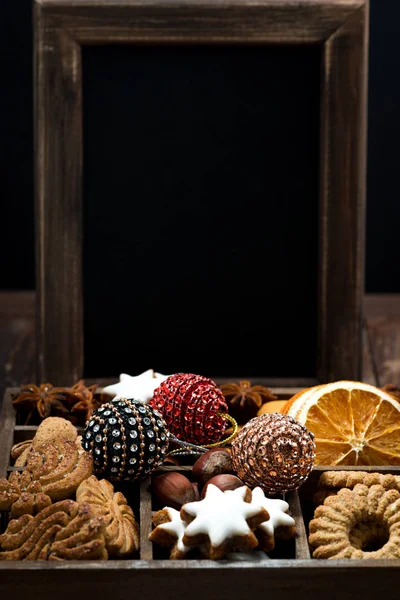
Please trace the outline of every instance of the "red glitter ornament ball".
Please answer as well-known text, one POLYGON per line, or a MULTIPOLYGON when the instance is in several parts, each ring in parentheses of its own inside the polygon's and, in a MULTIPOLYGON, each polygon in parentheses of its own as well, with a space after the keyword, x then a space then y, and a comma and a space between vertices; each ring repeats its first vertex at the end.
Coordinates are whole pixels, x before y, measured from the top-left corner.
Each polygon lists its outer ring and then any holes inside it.
POLYGON ((171 433, 181 440, 195 444, 207 444, 219 441, 222 437, 228 425, 228 421, 220 414, 228 412, 227 404, 221 391, 215 382, 205 376, 187 373, 180 373, 169 376, 154 392, 153 399, 148 403, 161 413, 171 433))

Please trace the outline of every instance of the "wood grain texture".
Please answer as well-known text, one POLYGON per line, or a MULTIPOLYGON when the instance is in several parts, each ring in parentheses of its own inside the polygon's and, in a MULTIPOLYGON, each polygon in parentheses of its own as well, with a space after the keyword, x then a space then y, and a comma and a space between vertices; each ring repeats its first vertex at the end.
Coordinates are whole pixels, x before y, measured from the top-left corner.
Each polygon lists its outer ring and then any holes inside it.
POLYGON ((85 600, 99 592, 103 600, 114 600, 117 594, 119 598, 130 596, 133 590, 140 590, 141 600, 153 600, 157 589, 166 598, 184 599, 189 596, 194 600, 248 600, 249 595, 263 597, 267 593, 282 600, 292 600, 294 596, 302 600, 308 598, 323 598, 327 600, 353 600, 357 598, 371 598, 377 594, 387 599, 397 599, 400 568, 398 561, 374 561, 373 568, 369 561, 295 561, 284 560, 280 561, 266 561, 259 567, 244 563, 222 561, 212 564, 207 561, 155 561, 151 563, 135 561, 116 561, 106 564, 69 564, 51 563, 40 565, 32 563, 0 563, 0 575, 4 597, 19 599, 40 595, 41 600, 68 600, 72 596, 77 600, 85 600))
POLYGON ((39 308, 38 313, 38 374, 40 378, 61 382, 77 380, 83 373, 82 294, 82 117, 81 44, 140 43, 261 43, 298 44, 319 42, 324 47, 322 104, 321 171, 319 328, 317 376, 319 381, 361 378, 361 324, 362 306, 365 155, 365 127, 367 36, 367 0, 267 0, 251 2, 244 0, 206 2, 183 0, 178 3, 165 0, 118 2, 106 0, 76 2, 72 0, 41 0, 35 6, 36 56, 36 170, 39 308))
POLYGON ((289 492, 286 499, 290 506, 289 512, 295 521, 296 537, 296 559, 310 559, 310 553, 304 521, 300 502, 299 495, 297 491, 293 492, 289 492))
POLYGON ((365 214, 367 65, 368 55, 368 6, 366 5, 356 11, 331 37, 324 46, 323 67, 324 78, 322 98, 321 147, 321 234, 320 258, 321 264, 319 331, 319 361, 317 374, 322 381, 332 381, 336 379, 361 379, 362 367, 362 299, 364 291, 364 240, 365 214))
POLYGON ((146 477, 140 484, 140 558, 143 560, 153 560, 153 549, 152 542, 148 539, 152 529, 152 512, 150 486, 150 477, 146 477))
POLYGON ((245 42, 292 43, 319 42, 326 39, 358 8, 363 5, 363 0, 301 0, 295 3, 281 0, 261 0, 255 1, 231 0, 227 2, 223 0, 182 0, 175 2, 169 0, 116 2, 112 0, 85 0, 81 2, 42 0, 40 4, 45 12, 49 14, 78 41, 83 44, 101 43, 164 42, 190 43, 240 41, 245 42))
POLYGON ((43 14, 36 5, 35 16, 35 142, 36 180, 35 184, 36 200, 37 282, 38 372, 41 378, 70 381, 76 381, 83 367, 81 264, 82 225, 81 221, 82 201, 82 115, 80 47, 66 31, 57 27, 51 18, 43 14))
POLYGON ((0 415, 0 477, 5 477, 6 475, 10 457, 10 450, 13 444, 14 429, 15 421, 15 411, 12 404, 12 398, 13 390, 12 388, 8 388, 5 393, 5 397, 0 415))

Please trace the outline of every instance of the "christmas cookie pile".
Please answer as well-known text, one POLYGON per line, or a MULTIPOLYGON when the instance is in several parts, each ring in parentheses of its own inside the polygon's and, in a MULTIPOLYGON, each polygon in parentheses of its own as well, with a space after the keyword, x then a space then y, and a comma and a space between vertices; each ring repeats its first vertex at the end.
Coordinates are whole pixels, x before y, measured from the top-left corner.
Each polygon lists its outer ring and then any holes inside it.
POLYGON ((104 560, 108 558, 132 556, 139 549, 139 531, 133 512, 121 492, 115 492, 112 484, 105 480, 99 480, 93 474, 93 457, 83 449, 76 428, 68 421, 59 417, 49 417, 41 423, 33 440, 23 447, 14 448, 15 464, 24 470, 14 470, 8 479, 0 478, 0 510, 9 513, 9 523, 4 533, 0 536, 0 560, 104 560))
POLYGON ((313 499, 314 516, 306 526, 313 558, 400 558, 398 529, 400 521, 400 485, 398 476, 360 471, 329 471, 330 465, 400 465, 400 402, 391 388, 381 389, 360 382, 342 381, 306 388, 287 401, 278 400, 268 388, 246 380, 218 385, 208 377, 190 372, 163 375, 150 369, 134 377, 122 372, 119 381, 101 390, 96 385, 86 386, 82 379, 70 388, 58 388, 48 384, 22 386, 21 393, 12 400, 20 422, 39 424, 35 439, 15 445, 10 453, 16 468, 7 479, 0 479, 0 510, 8 514, 8 526, 0 536, 0 560, 44 560, 138 558, 139 528, 123 490, 151 475, 150 491, 153 504, 152 530, 149 537, 155 548, 166 547, 171 559, 264 560, 280 539, 280 545, 296 537, 295 521, 289 511, 286 494, 302 488, 315 464, 326 466, 313 499))

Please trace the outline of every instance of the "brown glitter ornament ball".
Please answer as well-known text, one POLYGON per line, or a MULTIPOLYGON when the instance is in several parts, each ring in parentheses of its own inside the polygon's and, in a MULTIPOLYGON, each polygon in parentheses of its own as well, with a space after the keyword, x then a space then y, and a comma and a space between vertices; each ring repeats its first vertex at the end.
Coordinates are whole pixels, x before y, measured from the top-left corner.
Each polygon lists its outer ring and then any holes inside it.
POLYGON ((231 456, 233 469, 239 478, 251 488, 260 486, 266 494, 271 495, 287 492, 299 488, 307 478, 313 466, 316 448, 313 434, 306 428, 290 416, 277 413, 268 413, 252 419, 243 427, 232 443, 231 456))

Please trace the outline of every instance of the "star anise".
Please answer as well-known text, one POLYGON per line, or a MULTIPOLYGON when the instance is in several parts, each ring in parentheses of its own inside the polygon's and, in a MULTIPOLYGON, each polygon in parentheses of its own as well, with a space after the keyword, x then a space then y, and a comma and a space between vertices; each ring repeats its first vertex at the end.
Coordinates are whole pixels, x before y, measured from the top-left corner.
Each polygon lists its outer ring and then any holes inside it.
POLYGON ((68 408, 65 406, 66 396, 69 392, 64 388, 57 388, 49 383, 44 383, 39 386, 32 384, 22 385, 20 394, 14 398, 12 402, 17 411, 21 413, 25 424, 35 423, 52 415, 66 418, 69 412, 68 408))
POLYGON ((78 413, 77 415, 78 424, 84 425, 91 417, 94 411, 102 405, 105 400, 102 399, 101 395, 95 395, 95 392, 98 386, 96 384, 86 387, 83 380, 79 380, 71 389, 71 393, 77 401, 75 402, 71 408, 71 414, 78 413))
POLYGON ((86 387, 83 379, 79 381, 72 388, 56 387, 49 383, 42 384, 38 386, 34 384, 29 384, 21 386, 21 391, 19 395, 13 399, 13 405, 21 416, 22 421, 26 424, 38 424, 42 420, 50 416, 56 416, 64 418, 71 421, 74 425, 85 425, 86 421, 90 418, 93 412, 106 401, 100 394, 94 394, 97 388, 96 384, 86 387))
POLYGON ((264 403, 277 399, 270 389, 261 385, 252 386, 250 381, 241 381, 238 383, 227 383, 220 386, 222 392, 228 405, 230 415, 240 424, 246 423, 247 421, 256 416, 259 409, 264 403))

